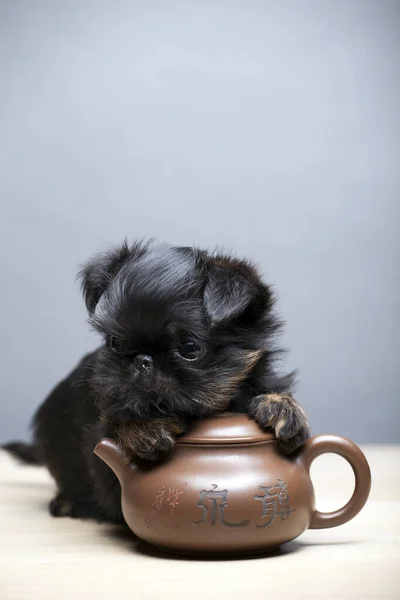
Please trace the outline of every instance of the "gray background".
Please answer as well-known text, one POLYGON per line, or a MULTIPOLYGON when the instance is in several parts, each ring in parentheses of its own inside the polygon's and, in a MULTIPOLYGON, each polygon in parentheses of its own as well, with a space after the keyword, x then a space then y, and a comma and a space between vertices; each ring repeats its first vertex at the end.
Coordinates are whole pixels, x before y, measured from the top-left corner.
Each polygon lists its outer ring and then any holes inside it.
POLYGON ((291 349, 286 365, 301 369, 298 396, 308 410, 314 432, 330 431, 348 436, 359 442, 400 441, 398 387, 399 287, 397 281, 399 211, 400 2, 389 0, 345 0, 168 2, 80 0, 2 0, 0 17, 1 105, 1 339, 0 440, 26 435, 30 415, 49 389, 96 341, 86 328, 83 303, 74 280, 77 267, 89 255, 123 239, 154 235, 177 244, 223 245, 258 261, 280 295, 280 308, 288 323, 284 343, 291 349))

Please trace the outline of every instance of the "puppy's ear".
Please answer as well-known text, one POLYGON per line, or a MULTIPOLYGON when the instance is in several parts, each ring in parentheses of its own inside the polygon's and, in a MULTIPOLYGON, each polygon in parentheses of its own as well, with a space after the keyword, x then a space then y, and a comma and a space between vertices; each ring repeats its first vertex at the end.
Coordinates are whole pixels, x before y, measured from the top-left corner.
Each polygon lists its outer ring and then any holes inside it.
POLYGON ((210 267, 208 271, 208 280, 204 292, 204 305, 212 325, 216 326, 227 322, 233 319, 239 320, 249 323, 255 322, 273 303, 271 292, 268 287, 263 284, 256 271, 252 266, 243 261, 227 259, 217 259, 210 267))
POLYGON ((89 313, 93 313, 102 295, 127 260, 135 257, 138 258, 144 254, 148 246, 140 243, 130 246, 125 242, 119 247, 111 250, 102 254, 98 254, 83 267, 78 274, 85 302, 89 313))

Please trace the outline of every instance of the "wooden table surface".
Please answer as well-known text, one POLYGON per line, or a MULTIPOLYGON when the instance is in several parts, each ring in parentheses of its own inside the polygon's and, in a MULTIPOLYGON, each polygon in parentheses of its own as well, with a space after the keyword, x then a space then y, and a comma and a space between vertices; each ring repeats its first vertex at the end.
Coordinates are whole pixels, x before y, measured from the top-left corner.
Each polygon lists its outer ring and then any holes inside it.
MULTIPOLYGON (((371 465, 373 484, 370 499, 364 509, 352 522, 334 529, 308 531, 270 556, 243 560, 184 560, 163 556, 150 550, 129 536, 118 534, 113 527, 64 518, 54 519, 48 515, 46 505, 52 494, 53 484, 46 471, 40 468, 20 466, 0 451, 0 599, 5 600, 36 598, 41 600, 88 599, 187 600, 320 599, 338 599, 399 600, 400 594, 400 446, 365 446, 364 450, 371 465)), ((349 466, 337 456, 327 454, 315 462, 312 472, 319 510, 332 510, 345 503, 352 491, 353 476, 349 466)))

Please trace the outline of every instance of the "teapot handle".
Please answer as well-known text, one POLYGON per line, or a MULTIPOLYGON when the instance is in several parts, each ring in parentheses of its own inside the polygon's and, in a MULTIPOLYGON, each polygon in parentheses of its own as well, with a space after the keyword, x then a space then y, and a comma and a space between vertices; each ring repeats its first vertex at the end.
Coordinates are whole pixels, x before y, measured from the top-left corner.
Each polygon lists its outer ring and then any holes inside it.
POLYGON ((308 440, 303 447, 299 459, 303 464, 309 474, 311 465, 316 458, 322 454, 331 453, 337 454, 344 458, 351 466, 355 476, 355 488, 352 497, 345 506, 333 512, 321 512, 315 509, 312 515, 309 528, 315 529, 335 527, 343 524, 354 518, 361 510, 364 506, 368 498, 371 486, 371 475, 369 466, 365 456, 358 446, 346 438, 334 435, 319 435, 308 440))

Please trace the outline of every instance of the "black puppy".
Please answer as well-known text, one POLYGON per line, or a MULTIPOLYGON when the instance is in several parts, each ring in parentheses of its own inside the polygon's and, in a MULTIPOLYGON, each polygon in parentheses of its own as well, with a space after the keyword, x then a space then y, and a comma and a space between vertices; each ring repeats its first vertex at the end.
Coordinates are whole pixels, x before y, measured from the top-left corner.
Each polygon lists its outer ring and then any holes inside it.
POLYGON ((272 312, 274 302, 271 290, 248 262, 191 248, 138 243, 130 247, 126 245, 96 257, 82 269, 80 276, 91 325, 105 340, 100 348, 84 358, 71 374, 57 386, 39 409, 33 420, 34 441, 32 446, 18 443, 7 444, 6 449, 24 461, 46 465, 57 482, 58 494, 50 503, 50 512, 57 517, 65 515, 122 522, 119 484, 115 476, 92 451, 102 436, 114 437, 134 461, 157 461, 170 451, 177 436, 184 432, 191 420, 227 410, 247 413, 263 427, 274 430, 284 451, 292 452, 308 438, 309 430, 305 412, 289 393, 293 375, 279 376, 273 368, 278 351, 272 343, 281 325, 272 312))

